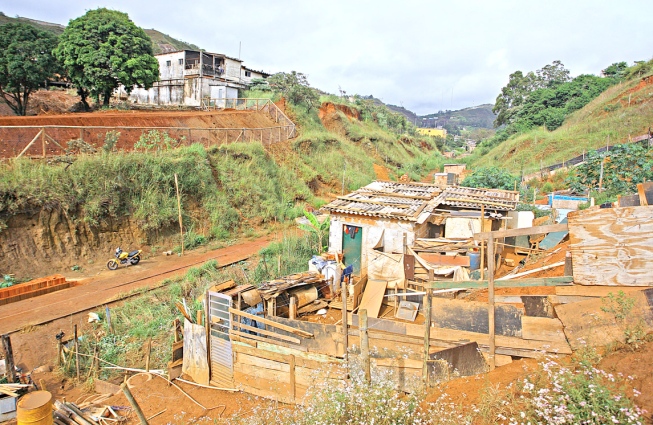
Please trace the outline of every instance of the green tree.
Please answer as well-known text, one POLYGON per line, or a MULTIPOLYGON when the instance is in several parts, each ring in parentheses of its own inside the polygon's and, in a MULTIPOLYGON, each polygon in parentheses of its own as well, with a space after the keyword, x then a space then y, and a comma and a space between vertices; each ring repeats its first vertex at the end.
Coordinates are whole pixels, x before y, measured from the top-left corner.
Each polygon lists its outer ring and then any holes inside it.
POLYGON ((11 23, 0 26, 0 85, 0 94, 7 105, 13 110, 16 115, 26 115, 29 97, 31 93, 57 72, 58 68, 56 60, 52 55, 52 51, 57 45, 57 38, 51 33, 37 29, 30 25, 21 23, 11 23))
POLYGON ((495 127, 512 123, 524 103, 530 94, 538 89, 549 88, 553 88, 560 84, 570 81, 569 72, 560 61, 556 60, 552 64, 544 66, 543 68, 534 72, 530 72, 524 75, 522 71, 517 71, 510 75, 508 84, 502 88, 501 92, 496 99, 495 104, 492 111, 498 115, 494 123, 495 127))
POLYGON ((279 93, 291 103, 295 105, 303 104, 309 112, 319 104, 319 96, 316 90, 310 87, 306 75, 292 70, 290 73, 283 72, 275 74, 268 79, 269 85, 274 91, 279 93))
POLYGON ((622 62, 614 63, 607 67, 606 69, 602 70, 602 74, 607 77, 612 77, 618 79, 623 78, 626 74, 628 67, 627 62, 623 61, 622 62))
POLYGON ((101 95, 104 105, 108 107, 112 92, 122 84, 129 93, 134 86, 150 88, 159 76, 158 61, 153 57, 151 40, 142 28, 136 26, 125 13, 103 8, 88 11, 82 16, 70 21, 60 38, 60 42, 54 53, 64 65, 73 83, 77 85, 80 96, 84 105, 88 109, 85 99, 87 93, 99 102, 101 95))
POLYGON ((515 183, 519 183, 519 177, 512 175, 506 170, 495 167, 488 167, 478 169, 464 179, 461 185, 466 187, 483 188, 488 188, 508 190, 514 190, 515 186, 515 183))

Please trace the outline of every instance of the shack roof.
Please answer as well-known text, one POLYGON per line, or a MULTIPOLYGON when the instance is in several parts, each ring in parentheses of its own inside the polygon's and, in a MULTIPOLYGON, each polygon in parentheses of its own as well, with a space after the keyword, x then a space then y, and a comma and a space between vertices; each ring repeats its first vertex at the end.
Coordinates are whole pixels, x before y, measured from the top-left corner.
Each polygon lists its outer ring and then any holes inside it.
POLYGON ((334 201, 326 205, 322 209, 333 214, 342 214, 389 218, 407 221, 416 221, 423 222, 427 216, 432 214, 436 208, 445 206, 452 210, 463 209, 471 209, 480 210, 482 205, 489 210, 507 211, 515 209, 519 199, 518 192, 489 189, 481 189, 452 186, 442 188, 433 184, 412 182, 408 183, 384 181, 375 181, 366 186, 346 195, 337 197, 334 201))
POLYGON ((481 209, 481 205, 490 210, 505 211, 515 210, 519 200, 519 192, 494 189, 476 188, 472 188, 457 186, 448 186, 436 197, 430 202, 427 211, 430 211, 443 205, 445 206, 472 209, 481 209))

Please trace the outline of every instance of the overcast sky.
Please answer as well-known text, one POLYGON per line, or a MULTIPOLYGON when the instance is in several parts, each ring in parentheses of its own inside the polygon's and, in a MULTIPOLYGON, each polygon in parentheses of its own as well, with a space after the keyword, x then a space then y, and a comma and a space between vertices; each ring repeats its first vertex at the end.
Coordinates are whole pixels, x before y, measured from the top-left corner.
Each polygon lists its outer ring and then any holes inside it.
POLYGON ((307 74, 311 85, 331 93, 338 93, 340 88, 350 94, 373 95, 387 103, 403 106, 419 114, 492 103, 512 72, 536 70, 555 60, 561 60, 574 76, 584 73, 599 74, 602 69, 614 62, 648 60, 653 57, 653 0, 622 0, 470 1, 459 0, 439 1, 333 0, 327 1, 285 0, 231 0, 158 1, 124 0, 107 1, 95 0, 0 0, 0 10, 9 16, 20 16, 63 24, 97 7, 106 7, 126 12, 135 23, 144 28, 154 28, 175 38, 195 44, 206 50, 237 57, 241 46, 241 56, 246 66, 271 72, 295 70, 307 74))

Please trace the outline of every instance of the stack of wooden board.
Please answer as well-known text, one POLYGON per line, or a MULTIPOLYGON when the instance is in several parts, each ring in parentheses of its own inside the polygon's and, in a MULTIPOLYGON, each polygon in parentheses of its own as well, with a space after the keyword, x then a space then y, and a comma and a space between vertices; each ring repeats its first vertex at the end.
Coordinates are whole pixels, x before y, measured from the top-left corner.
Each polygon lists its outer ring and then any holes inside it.
POLYGON ((317 272, 309 272, 299 273, 261 283, 258 289, 261 296, 266 300, 273 298, 289 289, 300 286, 312 284, 317 285, 325 285, 326 283, 323 275, 317 272))

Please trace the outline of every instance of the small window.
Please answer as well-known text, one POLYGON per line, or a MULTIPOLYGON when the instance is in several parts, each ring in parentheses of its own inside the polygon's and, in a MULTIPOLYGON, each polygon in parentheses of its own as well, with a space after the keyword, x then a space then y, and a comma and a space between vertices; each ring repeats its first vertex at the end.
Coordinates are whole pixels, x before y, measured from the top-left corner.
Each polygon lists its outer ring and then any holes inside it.
POLYGON ((179 61, 179 65, 183 65, 184 61, 183 58, 180 58, 179 61))
POLYGON ((251 71, 245 71, 245 76, 247 77, 251 77, 251 71))
POLYGON ((166 66, 169 66, 167 67, 171 66, 171 61, 169 60, 167 61, 166 62, 166 66))

